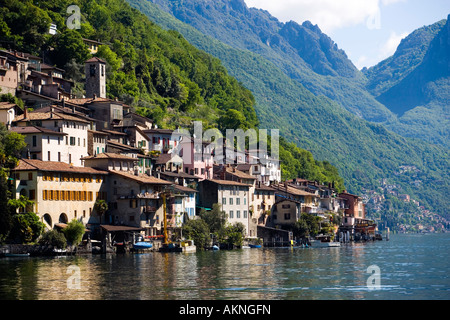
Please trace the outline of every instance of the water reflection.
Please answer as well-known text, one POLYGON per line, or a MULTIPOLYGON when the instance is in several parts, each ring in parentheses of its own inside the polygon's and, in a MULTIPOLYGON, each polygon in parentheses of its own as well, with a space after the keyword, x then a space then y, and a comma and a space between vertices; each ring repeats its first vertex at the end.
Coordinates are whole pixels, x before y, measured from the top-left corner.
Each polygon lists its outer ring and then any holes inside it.
POLYGON ((441 244, 432 239, 404 237, 391 237, 391 241, 350 245, 339 248, 319 249, 284 248, 252 249, 184 254, 156 253, 115 255, 48 258, 0 258, 0 299, 52 300, 61 299, 71 300, 132 299, 154 300, 163 299, 177 300, 238 299, 264 300, 311 299, 428 299, 447 299, 450 292, 450 280, 448 274, 449 249, 445 242, 441 244), (381 272, 381 290, 370 290, 366 285, 368 277, 367 268, 372 265, 379 265, 381 272), (80 287, 71 289, 69 280, 76 274, 67 271, 74 266, 79 269, 80 287))

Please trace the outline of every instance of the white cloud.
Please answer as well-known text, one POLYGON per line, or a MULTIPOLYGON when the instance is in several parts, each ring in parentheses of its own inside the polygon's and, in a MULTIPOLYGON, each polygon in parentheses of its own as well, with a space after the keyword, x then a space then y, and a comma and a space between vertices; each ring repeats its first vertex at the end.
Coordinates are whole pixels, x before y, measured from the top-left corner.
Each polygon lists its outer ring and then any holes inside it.
POLYGON ((335 29, 364 24, 372 17, 379 14, 381 5, 390 5, 394 3, 407 1, 405 0, 307 0, 245 0, 248 6, 265 9, 280 20, 284 22, 292 20, 301 23, 308 20, 320 27, 322 31, 329 34, 335 29))
POLYGON ((402 39, 404 39, 410 33, 406 32, 402 33, 398 35, 396 32, 391 32, 391 33, 387 41, 381 46, 380 51, 380 58, 383 59, 389 57, 394 54, 396 50, 402 39))

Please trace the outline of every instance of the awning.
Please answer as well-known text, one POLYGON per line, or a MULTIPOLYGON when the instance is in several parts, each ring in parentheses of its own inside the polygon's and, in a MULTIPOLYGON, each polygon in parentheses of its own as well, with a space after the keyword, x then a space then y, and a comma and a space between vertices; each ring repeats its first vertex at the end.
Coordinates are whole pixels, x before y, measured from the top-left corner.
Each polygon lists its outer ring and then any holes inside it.
POLYGON ((99 226, 106 231, 109 232, 131 232, 136 231, 134 232, 144 231, 145 229, 146 228, 141 228, 125 226, 104 225, 103 225, 99 226))

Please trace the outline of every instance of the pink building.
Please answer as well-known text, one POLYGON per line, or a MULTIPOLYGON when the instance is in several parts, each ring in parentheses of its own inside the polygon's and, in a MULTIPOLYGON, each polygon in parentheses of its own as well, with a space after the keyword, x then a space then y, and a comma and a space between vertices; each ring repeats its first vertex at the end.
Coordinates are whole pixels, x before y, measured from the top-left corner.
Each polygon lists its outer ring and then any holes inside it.
POLYGON ((209 143, 203 142, 199 139, 195 140, 187 136, 183 136, 178 151, 183 160, 184 172, 188 174, 196 176, 200 178, 200 181, 213 178, 213 156, 211 151, 212 149, 209 143))

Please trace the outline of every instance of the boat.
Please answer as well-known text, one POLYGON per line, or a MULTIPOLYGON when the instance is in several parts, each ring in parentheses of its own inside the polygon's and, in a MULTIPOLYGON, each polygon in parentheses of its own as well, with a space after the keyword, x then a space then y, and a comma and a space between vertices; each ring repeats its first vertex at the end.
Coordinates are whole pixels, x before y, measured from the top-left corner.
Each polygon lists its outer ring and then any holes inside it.
POLYGON ((5 253, 5 257, 28 257, 31 255, 28 253, 5 253))
POLYGON ((262 245, 254 244, 249 244, 249 247, 252 248, 262 248, 262 245))
POLYGON ((153 246, 153 244, 149 242, 138 242, 133 245, 133 249, 138 250, 142 250, 151 249, 153 246))
POLYGON ((339 242, 335 242, 331 240, 331 236, 327 235, 318 235, 320 236, 316 236, 316 238, 310 241, 311 243, 311 247, 314 248, 322 248, 339 247, 341 246, 339 242))
POLYGON ((181 244, 182 252, 186 252, 187 253, 192 252, 196 252, 196 247, 193 240, 185 240, 187 241, 182 241, 181 244))
POLYGON ((213 251, 217 251, 221 249, 216 245, 213 245, 212 248, 213 251))

